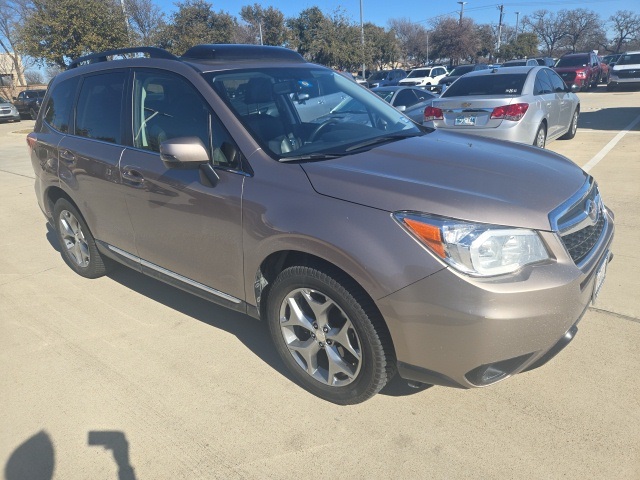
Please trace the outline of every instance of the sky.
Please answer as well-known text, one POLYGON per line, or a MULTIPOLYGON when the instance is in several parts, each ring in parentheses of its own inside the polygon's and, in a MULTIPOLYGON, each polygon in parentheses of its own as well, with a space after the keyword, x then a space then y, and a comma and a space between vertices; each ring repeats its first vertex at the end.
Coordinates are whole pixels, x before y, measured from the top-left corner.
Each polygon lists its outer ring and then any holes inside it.
MULTIPOLYGON (((515 26, 516 20, 516 12, 520 12, 519 19, 535 10, 544 9, 555 12, 559 10, 583 8, 594 11, 600 15, 604 22, 618 10, 640 11, 640 0, 542 0, 538 1, 524 0, 497 0, 492 3, 488 0, 467 0, 464 10, 464 16, 472 18, 477 24, 490 23, 498 24, 499 12, 497 5, 504 4, 503 24, 515 26)), ((389 19, 396 18, 407 18, 414 22, 423 24, 428 28, 431 20, 441 15, 455 15, 457 19, 461 9, 456 0, 417 1, 413 0, 362 0, 364 22, 371 22, 379 26, 386 27, 389 19)), ((340 7, 356 23, 360 23, 360 0, 326 0, 314 2, 309 0, 281 0, 277 1, 233 0, 220 1, 208 0, 216 11, 222 10, 238 17, 241 6, 258 3, 264 7, 272 6, 281 10, 286 17, 297 16, 302 10, 317 5, 325 13, 329 13, 340 7)), ((176 10, 173 0, 155 0, 156 3, 167 15, 176 10)))

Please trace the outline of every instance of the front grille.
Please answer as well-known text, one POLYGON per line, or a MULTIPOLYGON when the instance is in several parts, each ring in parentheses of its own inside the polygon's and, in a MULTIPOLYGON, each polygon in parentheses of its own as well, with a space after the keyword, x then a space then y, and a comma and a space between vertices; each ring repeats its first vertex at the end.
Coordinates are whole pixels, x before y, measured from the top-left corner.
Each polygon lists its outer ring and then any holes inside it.
POLYGON ((574 81, 576 76, 575 72, 562 72, 564 73, 560 73, 561 78, 566 82, 572 82, 574 81))
POLYGON ((419 82, 417 81, 405 81, 407 82, 402 82, 401 85, 408 86, 414 86, 419 84, 419 82))
POLYGON ((598 241, 605 226, 605 219, 606 215, 602 211, 598 221, 595 225, 589 226, 578 231, 562 237, 563 242, 573 260, 577 264, 581 262, 591 251, 598 241))
POLYGON ((11 113, 11 110, 8 108, 0 108, 0 114, 7 114, 11 113))
POLYGON ((636 70, 623 70, 616 72, 617 76, 620 78, 627 79, 632 78, 636 78, 640 79, 640 69, 636 70))

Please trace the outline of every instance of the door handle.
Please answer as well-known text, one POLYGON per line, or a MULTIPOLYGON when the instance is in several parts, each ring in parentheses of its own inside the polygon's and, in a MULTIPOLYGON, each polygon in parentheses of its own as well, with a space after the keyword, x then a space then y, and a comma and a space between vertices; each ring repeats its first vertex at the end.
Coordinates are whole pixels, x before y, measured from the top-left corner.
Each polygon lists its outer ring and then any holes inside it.
POLYGON ((76 156, 71 152, 67 150, 61 150, 59 156, 60 160, 64 161, 65 163, 70 164, 74 163, 76 160, 76 156))
POLYGON ((122 172, 122 177, 125 183, 135 187, 139 187, 143 185, 144 181, 143 175, 139 172, 129 167, 125 167, 122 172))

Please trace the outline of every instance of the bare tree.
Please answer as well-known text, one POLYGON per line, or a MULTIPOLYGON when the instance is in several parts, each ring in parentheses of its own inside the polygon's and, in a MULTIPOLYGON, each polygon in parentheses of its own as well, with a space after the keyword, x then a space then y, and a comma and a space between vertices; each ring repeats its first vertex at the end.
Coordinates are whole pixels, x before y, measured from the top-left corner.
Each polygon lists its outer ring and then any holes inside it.
POLYGON ((431 36, 433 45, 434 57, 445 58, 449 58, 452 64, 456 63, 461 59, 470 60, 474 59, 479 47, 479 41, 474 34, 475 30, 475 25, 472 19, 464 17, 461 21, 455 18, 449 17, 441 17, 434 22, 431 36))
POLYGON ((428 44, 427 37, 428 33, 426 28, 420 24, 414 23, 409 18, 399 18, 397 19, 390 19, 388 23, 389 29, 395 33, 401 53, 401 59, 407 65, 421 65, 425 63, 428 56, 427 45, 428 44))
POLYGON ((20 87, 26 85, 24 74, 25 68, 19 53, 18 36, 18 31, 22 16, 23 9, 21 4, 10 0, 0 0, 0 53, 7 55, 11 62, 16 76, 17 83, 20 87))
POLYGON ((544 44, 544 52, 546 56, 554 56, 558 49, 562 41, 568 32, 566 10, 560 10, 557 14, 544 10, 538 10, 529 16, 524 16, 522 20, 523 29, 535 33, 543 46, 544 44))
POLYGON ((640 15, 628 10, 619 10, 609 18, 609 22, 615 34, 612 40, 612 43, 608 50, 614 53, 621 53, 629 43, 633 42, 638 43, 640 35, 640 15))
POLYGON ((591 50, 596 49, 605 37, 604 31, 602 27, 602 21, 597 13, 593 11, 580 8, 578 9, 566 11, 565 15, 566 25, 566 34, 563 38, 563 43, 571 52, 591 50))

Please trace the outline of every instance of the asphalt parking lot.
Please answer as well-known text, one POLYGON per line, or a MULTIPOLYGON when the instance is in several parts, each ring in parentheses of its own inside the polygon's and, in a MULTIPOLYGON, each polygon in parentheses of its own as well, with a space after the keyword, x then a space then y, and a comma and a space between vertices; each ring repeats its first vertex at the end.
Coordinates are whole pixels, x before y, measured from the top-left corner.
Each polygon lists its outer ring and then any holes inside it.
POLYGON ((607 92, 602 88, 580 95, 582 108, 577 136, 571 141, 555 141, 547 147, 568 157, 597 177, 606 205, 616 213, 615 256, 598 302, 589 309, 572 344, 548 365, 485 389, 463 390, 435 387, 413 391, 397 378, 378 395, 364 404, 342 408, 312 396, 289 379, 260 322, 209 303, 122 267, 107 277, 89 281, 73 273, 62 261, 54 235, 49 230, 35 200, 31 165, 23 132, 34 126, 32 121, 0 125, 0 232, 0 460, 6 480, 23 479, 303 479, 335 477, 347 479, 458 478, 640 479, 640 254, 637 235, 640 229, 640 91, 607 92))

